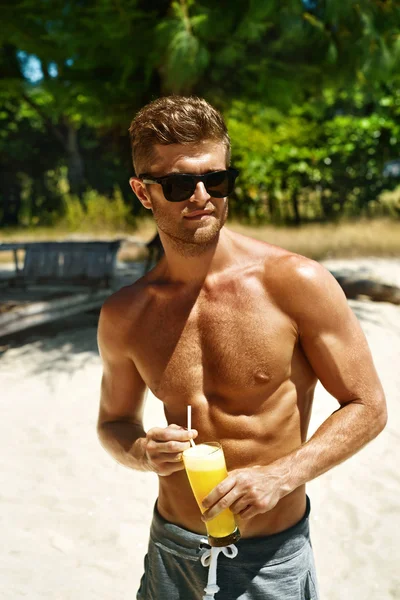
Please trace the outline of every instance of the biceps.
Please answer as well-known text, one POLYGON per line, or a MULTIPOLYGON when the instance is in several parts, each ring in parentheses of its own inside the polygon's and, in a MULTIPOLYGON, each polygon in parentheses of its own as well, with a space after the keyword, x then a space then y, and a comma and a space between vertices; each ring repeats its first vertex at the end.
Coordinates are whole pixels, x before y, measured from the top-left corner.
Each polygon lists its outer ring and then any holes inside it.
POLYGON ((337 323, 336 327, 328 331, 322 331, 310 338, 306 334, 301 340, 302 346, 309 361, 316 375, 327 391, 343 404, 356 399, 360 399, 364 402, 373 401, 376 391, 381 390, 380 384, 366 339, 354 315, 351 315, 341 323, 337 323))
POLYGON ((123 358, 116 362, 105 364, 104 369, 101 386, 101 396, 99 420, 99 424, 109 421, 123 420, 137 422, 141 422, 143 413, 146 386, 137 369, 133 361, 127 358, 123 358))

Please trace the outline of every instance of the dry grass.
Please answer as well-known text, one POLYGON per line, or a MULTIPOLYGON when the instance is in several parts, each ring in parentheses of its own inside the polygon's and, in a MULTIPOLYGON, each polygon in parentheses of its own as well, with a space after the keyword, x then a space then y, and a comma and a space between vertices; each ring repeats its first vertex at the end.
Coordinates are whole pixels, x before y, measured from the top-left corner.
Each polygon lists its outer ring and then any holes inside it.
POLYGON ((361 221, 336 224, 311 224, 296 228, 264 226, 260 227, 251 227, 236 223, 230 223, 231 229, 257 239, 263 240, 317 260, 329 258, 345 258, 375 256, 385 257, 400 256, 400 221, 386 220, 359 220, 361 221))
POLYGON ((0 242, 10 242, 52 241, 93 240, 108 240, 124 238, 132 236, 140 240, 145 241, 153 236, 156 229, 153 220, 148 218, 140 221, 139 228, 124 231, 108 230, 104 230, 100 233, 91 231, 83 231, 75 232, 57 227, 38 227, 27 229, 21 228, 2 230, 0 228, 0 242))
MULTIPOLYGON (((400 221, 380 219, 378 220, 362 220, 338 224, 309 224, 298 228, 292 227, 280 227, 268 226, 252 227, 236 222, 231 222, 227 225, 233 230, 254 238, 274 244, 314 259, 365 257, 371 256, 384 257, 400 256, 400 221)), ((145 228, 140 230, 135 234, 142 239, 150 239, 155 231, 153 223, 151 221, 144 224, 145 228)), ((135 260, 135 255, 139 251, 132 245, 127 245, 121 252, 121 260, 135 260)))
MULTIPOLYGON (((290 227, 275 227, 271 226, 251 227, 234 221, 229 224, 230 228, 245 235, 271 243, 318 260, 329 258, 344 258, 374 256, 386 257, 400 256, 400 221, 379 219, 381 220, 362 220, 338 224, 309 224, 298 228, 290 227)), ((113 239, 121 238, 127 240, 119 254, 119 259, 124 261, 143 260, 146 250, 135 242, 145 242, 151 239, 155 232, 154 222, 150 219, 145 219, 140 222, 139 228, 131 232, 104 231, 101 235, 88 233, 74 234, 70 232, 54 229, 18 230, 5 234, 0 231, 0 242, 54 240, 113 239)), ((12 254, 3 251, 0 255, 0 262, 12 262, 12 254)))

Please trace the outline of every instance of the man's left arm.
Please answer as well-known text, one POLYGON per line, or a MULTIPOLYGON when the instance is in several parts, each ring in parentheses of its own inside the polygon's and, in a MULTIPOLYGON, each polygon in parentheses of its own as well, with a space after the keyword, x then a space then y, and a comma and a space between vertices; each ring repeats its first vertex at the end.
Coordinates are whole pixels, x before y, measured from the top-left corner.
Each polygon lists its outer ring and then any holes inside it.
POLYGON ((300 486, 324 473, 353 455, 381 432, 387 421, 386 403, 383 390, 374 366, 369 347, 356 317, 350 308, 342 290, 330 273, 316 263, 299 257, 290 281, 291 286, 286 309, 298 327, 299 342, 314 372, 328 392, 338 400, 340 406, 316 431, 311 438, 295 450, 265 467, 254 467, 233 471, 207 498, 204 504, 209 510, 204 517, 208 520, 227 505, 243 518, 249 518, 272 509, 279 500, 300 486))
POLYGON ((287 484, 292 490, 325 472, 353 455, 381 432, 386 423, 387 417, 385 397, 365 336, 355 315, 349 306, 345 295, 333 276, 320 265, 311 262, 298 267, 301 288, 304 290, 302 299, 293 310, 299 331, 299 341, 306 356, 317 377, 328 392, 338 400, 340 407, 322 424, 308 441, 290 455, 285 461, 287 465, 294 463, 287 484))

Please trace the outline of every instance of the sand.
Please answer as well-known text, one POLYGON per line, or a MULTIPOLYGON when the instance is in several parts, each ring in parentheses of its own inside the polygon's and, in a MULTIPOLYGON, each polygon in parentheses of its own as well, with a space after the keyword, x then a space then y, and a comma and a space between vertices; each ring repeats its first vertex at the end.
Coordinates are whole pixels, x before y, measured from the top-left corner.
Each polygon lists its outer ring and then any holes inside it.
MULTIPOLYGON (((0 566, 0 599, 99 600, 134 599, 141 575, 152 511, 157 492, 157 476, 133 471, 117 465, 99 444, 95 429, 97 416, 101 366, 96 347, 96 316, 82 316, 27 332, 15 338, 0 359, 0 396, 2 405, 0 471, 0 511, 2 542, 0 566)), ((397 404, 400 393, 400 306, 366 301, 350 301, 367 336, 386 392, 389 409, 389 422, 384 432, 356 456, 307 485, 312 504, 311 526, 322 600, 388 600, 400 598, 399 558, 400 512, 399 505, 400 487, 399 454, 400 408, 397 404)), ((400 260, 366 259, 362 261, 330 261, 329 268, 359 270, 365 267, 388 283, 400 284, 400 260)), ((319 385, 316 394, 310 433, 337 407, 337 403, 319 385)), ((162 425, 164 421, 161 403, 149 394, 146 407, 145 426, 162 425)))

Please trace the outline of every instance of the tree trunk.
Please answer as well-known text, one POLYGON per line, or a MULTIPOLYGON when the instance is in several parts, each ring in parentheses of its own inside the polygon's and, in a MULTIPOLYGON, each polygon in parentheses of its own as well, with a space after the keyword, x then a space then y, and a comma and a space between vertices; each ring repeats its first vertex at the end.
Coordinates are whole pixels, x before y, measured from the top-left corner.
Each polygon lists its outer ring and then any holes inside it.
POLYGON ((300 225, 301 223, 301 218, 299 208, 298 194, 294 191, 292 194, 292 205, 294 213, 294 224, 296 225, 300 225))
POLYGON ((65 118, 61 119, 66 130, 66 136, 58 125, 55 125, 42 109, 32 100, 28 94, 23 93, 22 97, 39 115, 48 128, 63 146, 67 154, 68 178, 70 192, 77 195, 81 198, 84 188, 84 165, 79 146, 78 136, 78 132, 74 126, 65 118))
POLYGON ((19 182, 11 180, 3 173, 1 178, 0 189, 0 193, 2 208, 2 217, 0 222, 0 226, 15 226, 19 225, 20 214, 22 201, 21 200, 21 190, 19 182))
POLYGON ((71 193, 81 197, 84 189, 84 165, 79 146, 78 133, 73 124, 67 123, 67 141, 66 146, 68 170, 68 180, 71 193))

